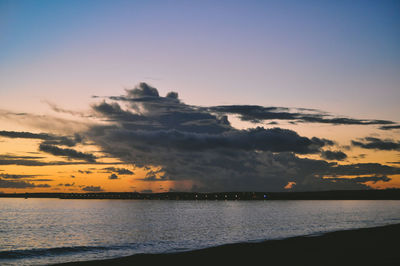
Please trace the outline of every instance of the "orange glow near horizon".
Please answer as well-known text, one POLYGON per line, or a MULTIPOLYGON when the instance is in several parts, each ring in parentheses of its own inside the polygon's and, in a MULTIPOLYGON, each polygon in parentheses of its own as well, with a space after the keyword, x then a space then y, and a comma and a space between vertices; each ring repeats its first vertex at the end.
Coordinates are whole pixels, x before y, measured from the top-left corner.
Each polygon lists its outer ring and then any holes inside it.
MULTIPOLYGON (((138 168, 133 165, 122 164, 117 158, 104 158, 97 161, 107 163, 111 163, 102 165, 86 163, 81 165, 47 165, 43 166, 3 165, 0 169, 0 175, 26 175, 31 177, 21 178, 15 181, 27 182, 35 185, 37 187, 5 188, 1 188, 0 192, 7 193, 38 192, 93 192, 85 189, 85 187, 99 188, 98 191, 117 192, 149 191, 156 192, 166 192, 172 190, 189 191, 195 183, 189 180, 178 181, 157 179, 159 180, 145 180, 146 173, 152 170, 157 172, 159 167, 138 168), (122 174, 116 174, 118 178, 113 180, 109 178, 112 173, 103 169, 109 167, 120 168, 124 168, 134 173, 130 175, 122 174), (111 164, 115 162, 118 164, 111 164)), ((26 156, 34 158, 44 162, 49 162, 60 161, 71 162, 71 160, 67 160, 38 151, 39 140, 25 139, 13 139, 0 137, 0 150, 7 151, 1 156, 18 156, 22 157, 26 156)), ((355 149, 349 153, 349 157, 343 164, 366 162, 375 162, 384 163, 397 160, 398 156, 396 152, 375 152, 367 150, 355 149), (358 154, 362 153, 365 154, 363 158, 353 158, 358 154)), ((390 175, 391 181, 387 182, 367 182, 366 184, 373 188, 379 189, 392 188, 400 188, 400 175, 390 175)), ((99 149, 93 146, 78 146, 78 150, 95 152, 100 158, 101 152, 99 149)), ((295 186, 295 182, 289 182, 283 189, 291 189, 295 186)), ((301 157, 319 159, 318 155, 301 156, 301 157)))
MULTIPOLYGON (((163 180, 159 177, 162 173, 157 173, 157 180, 145 180, 146 174, 150 171, 158 171, 160 167, 149 166, 146 168, 140 168, 132 165, 124 164, 115 158, 104 158, 97 161, 105 164, 94 164, 86 163, 75 165, 43 165, 39 166, 19 165, 2 165, 0 169, 0 179, 19 182, 25 182, 33 185, 36 187, 6 188, 7 187, 0 188, 0 192, 5 193, 61 192, 65 193, 74 192, 131 192, 138 191, 166 192, 176 188, 184 190, 189 190, 193 184, 190 180, 175 181, 171 180, 163 180), (104 170, 111 167, 127 169, 134 174, 121 174, 115 173, 118 179, 110 179, 112 172, 104 170), (13 179, 5 178, 9 175, 28 176, 23 178, 13 179), (93 190, 94 191, 85 190, 85 187, 98 187, 99 191, 93 190)), ((29 139, 16 139, 0 137, 0 150, 8 152, 0 154, 0 159, 9 156, 25 158, 33 158, 42 162, 73 162, 70 160, 66 160, 59 157, 42 152, 38 150, 38 145, 41 140, 29 139)), ((94 146, 78 146, 79 151, 88 151, 95 152, 99 155, 102 153, 94 146)))
MULTIPOLYGON (((16 138, 0 136, 0 159, 16 158, 15 162, 3 163, 0 167, 0 179, 3 183, 0 192, 6 193, 27 192, 123 192, 141 191, 162 192, 173 190, 189 191, 201 184, 197 181, 191 180, 189 176, 186 180, 163 179, 161 166, 149 165, 142 167, 136 167, 133 162, 129 164, 103 153, 101 149, 92 142, 78 143, 72 148, 78 152, 92 154, 97 157, 96 163, 73 159, 69 159, 64 156, 56 156, 39 150, 39 146, 43 140, 32 138, 16 138), (125 168, 128 172, 118 174, 104 168, 125 168), (31 164, 16 161, 29 158, 31 164), (156 173, 151 179, 146 176, 149 172, 156 173)), ((283 120, 276 124, 246 122, 233 115, 229 115, 229 120, 233 128, 241 130, 260 126, 266 128, 280 127, 286 129, 291 130, 301 136, 311 139, 315 137, 333 140, 335 144, 323 148, 324 150, 339 151, 344 151, 347 157, 340 161, 331 160, 321 157, 320 153, 296 154, 296 157, 315 160, 324 160, 330 163, 344 165, 363 163, 374 163, 397 166, 399 158, 398 150, 380 151, 352 146, 352 140, 357 140, 357 136, 378 136, 382 139, 397 139, 396 132, 390 131, 377 130, 377 126, 353 125, 336 125, 316 123, 290 123, 283 120)), ((83 132, 93 124, 112 125, 108 120, 104 121, 99 117, 82 116, 73 112, 61 113, 59 117, 51 116, 52 124, 47 121, 46 116, 31 114, 19 121, 16 113, 12 114, 3 111, 0 120, 3 124, 3 130, 38 133, 48 133, 56 135, 73 135, 74 131, 83 132)), ((373 188, 379 189, 390 188, 400 188, 400 175, 387 175, 390 181, 367 182, 363 183, 373 188)), ((290 190, 296 187, 296 182, 288 182, 282 189, 290 190)), ((121 103, 122 108, 129 109, 127 103, 121 103)), ((338 178, 352 178, 345 176, 334 176, 338 178)))

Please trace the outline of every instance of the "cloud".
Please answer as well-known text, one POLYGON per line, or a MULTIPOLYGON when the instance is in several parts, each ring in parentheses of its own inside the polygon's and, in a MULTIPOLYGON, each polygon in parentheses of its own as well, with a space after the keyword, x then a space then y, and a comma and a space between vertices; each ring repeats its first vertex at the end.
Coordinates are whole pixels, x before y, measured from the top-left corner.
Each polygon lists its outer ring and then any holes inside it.
POLYGON ((114 174, 112 174, 107 178, 111 180, 119 179, 117 175, 113 173, 114 174))
POLYGON ((21 179, 28 178, 37 177, 34 175, 27 175, 13 174, 9 174, 1 173, 0 176, 1 178, 8 179, 21 179))
POLYGON ((48 184, 37 184, 39 185, 35 185, 35 187, 47 188, 52 187, 48 184))
POLYGON ((55 104, 49 101, 44 100, 43 102, 47 104, 52 110, 58 113, 64 113, 69 114, 74 116, 89 117, 91 116, 89 115, 88 115, 83 112, 76 111, 70 110, 69 110, 62 108, 55 104))
POLYGON ((39 147, 40 151, 46 152, 57 156, 64 156, 70 158, 68 159, 73 159, 84 160, 88 162, 95 162, 96 157, 92 154, 80 152, 73 149, 65 148, 60 148, 54 145, 45 144, 41 143, 39 147))
POLYGON ((0 131, 0 136, 4 137, 13 138, 22 138, 35 139, 39 139, 44 140, 51 139, 53 138, 49 135, 45 133, 37 133, 25 132, 7 131, 0 131))
POLYGON ((391 125, 387 126, 382 126, 378 129, 385 130, 400 129, 400 125, 391 125))
POLYGON ((22 160, 26 159, 29 160, 42 159, 45 157, 39 156, 26 156, 10 154, 0 154, 0 159, 22 159, 22 160))
POLYGON ((83 191, 92 192, 98 192, 105 191, 100 187, 102 186, 86 186, 82 188, 83 191))
POLYGON ((104 101, 102 103, 95 105, 92 106, 93 110, 97 113, 102 115, 108 119, 105 121, 120 121, 120 120, 128 122, 130 121, 132 122, 139 121, 143 120, 141 116, 133 113, 132 112, 123 110, 118 103, 108 103, 104 101))
POLYGON ((0 178, 0 188, 14 188, 18 189, 29 188, 36 188, 38 187, 43 188, 47 188, 51 186, 47 184, 40 184, 36 185, 36 184, 25 181, 13 180, 7 180, 0 178))
POLYGON ((78 170, 79 173, 85 174, 89 174, 94 173, 92 171, 88 170, 78 170))
POLYGON ((55 165, 59 165, 57 164, 53 164, 48 162, 44 162, 36 160, 18 159, 11 159, 7 158, 7 159, 0 158, 0 165, 15 165, 32 166, 36 166, 55 165))
POLYGON ((14 174, 0 173, 0 178, 9 180, 13 182, 19 180, 23 180, 23 182, 27 182, 31 181, 38 182, 44 182, 53 181, 53 179, 43 178, 37 178, 44 175, 30 175, 14 174))
POLYGON ((354 141, 354 140, 351 142, 353 146, 357 146, 366 149, 386 150, 387 151, 393 150, 400 151, 400 141, 395 141, 390 139, 384 140, 372 137, 367 137, 358 141, 354 141))
POLYGON ((38 115, 30 113, 16 113, 0 109, 0 120, 20 124, 25 127, 29 127, 44 131, 58 132, 61 134, 73 134, 87 130, 90 124, 90 120, 82 121, 64 119, 57 117, 46 115, 38 115))
POLYGON ((0 188, 33 188, 36 186, 32 183, 31 183, 24 181, 12 181, 8 180, 0 179, 0 188))
POLYGON ((176 92, 170 91, 172 92, 167 93, 166 97, 168 98, 177 99, 178 99, 178 93, 176 92))
POLYGON ((359 175, 395 175, 400 174, 400 168, 396 167, 392 167, 390 166, 377 163, 361 163, 357 164, 335 165, 327 169, 324 173, 326 175, 336 176, 359 175))
POLYGON ((342 178, 328 178, 328 180, 337 182, 352 183, 360 183, 373 182, 375 183, 379 181, 386 182, 388 182, 392 179, 386 176, 364 176, 362 177, 346 178, 340 177, 342 178))
POLYGON ((84 165, 88 164, 109 165, 114 165, 123 164, 120 162, 100 162, 94 161, 96 162, 78 161, 71 162, 61 161, 45 161, 33 159, 31 159, 27 157, 16 156, 4 155, 0 155, 0 165, 11 165, 32 166, 45 166, 66 165, 84 165))
POLYGON ((76 133, 73 138, 64 136, 57 136, 52 134, 44 133, 19 132, 15 131, 0 131, 0 136, 5 137, 12 138, 16 138, 35 139, 44 140, 44 144, 53 144, 57 145, 74 146, 82 141, 82 137, 78 134, 76 133))
POLYGON ((34 166, 41 166, 49 164, 47 163, 36 159, 40 159, 44 157, 28 156, 24 156, 5 154, 1 154, 0 157, 0 165, 15 165, 34 166))
POLYGON ((71 147, 76 145, 77 143, 81 143, 82 141, 82 137, 77 133, 75 133, 73 138, 64 137, 62 136, 55 139, 50 139, 46 140, 41 144, 54 145, 62 145, 71 147))
POLYGON ((362 159, 366 158, 367 154, 360 154, 358 155, 353 157, 353 158, 358 159, 362 159))
POLYGON ((127 90, 127 96, 130 97, 134 98, 151 97, 159 97, 159 94, 157 89, 151 86, 146 83, 142 82, 135 88, 131 90, 127 90))
POLYGON ((323 177, 331 177, 361 175, 380 176, 400 173, 399 168, 376 164, 356 164, 340 165, 334 162, 301 158, 297 155, 319 154, 331 160, 344 160, 347 155, 340 151, 327 151, 322 149, 337 144, 332 140, 315 137, 310 138, 301 136, 293 130, 278 128, 266 128, 236 129, 230 123, 226 114, 237 114, 242 116, 243 120, 287 120, 298 123, 356 124, 361 125, 390 124, 394 122, 382 120, 363 120, 341 117, 336 117, 318 110, 297 108, 293 112, 290 108, 278 107, 240 106, 224 106, 206 107, 187 105, 180 100, 177 93, 169 93, 167 97, 162 97, 154 87, 143 83, 131 90, 127 90, 125 95, 107 97, 102 102, 92 105, 95 115, 106 123, 91 126, 85 136, 99 146, 103 152, 112 157, 119 158, 122 162, 140 167, 158 167, 162 176, 150 172, 142 179, 149 182, 162 180, 189 181, 193 184, 193 189, 200 191, 281 191, 290 182, 295 182, 294 190, 360 189, 369 188, 364 182, 329 180, 323 177))
POLYGON ((321 152, 321 157, 327 160, 335 160, 339 161, 343 160, 347 158, 347 155, 341 151, 334 151, 326 150, 321 152))
POLYGON ((132 175, 135 173, 129 170, 130 169, 123 168, 107 167, 108 168, 103 168, 103 170, 108 171, 106 172, 110 173, 114 172, 119 174, 120 175, 132 175))
POLYGON ((266 107, 255 105, 225 105, 223 106, 208 107, 210 111, 218 113, 231 114, 238 115, 241 120, 257 123, 268 120, 286 120, 298 123, 320 123, 336 125, 390 125, 395 124, 395 122, 387 120, 355 119, 356 118, 338 117, 334 117, 333 115, 313 109, 279 107, 266 107), (290 111, 292 108, 294 112, 290 111))
MULTIPOLYGON (((63 130, 68 124, 60 120, 55 120, 57 131, 63 133, 58 136, 45 133, 38 133, 2 131, 4 136, 23 137, 42 140, 40 150, 55 155, 77 160, 64 162, 54 161, 46 162, 38 158, 0 157, 0 164, 30 165, 109 164, 98 162, 93 154, 80 152, 74 149, 59 147, 64 146, 72 147, 74 143, 92 144, 99 147, 106 157, 117 158, 119 164, 133 165, 147 170, 146 175, 141 180, 152 182, 163 180, 177 181, 175 189, 181 184, 191 184, 193 190, 204 191, 282 191, 288 184, 292 184, 292 190, 369 189, 367 177, 387 183, 391 175, 400 174, 400 168, 379 164, 338 164, 348 156, 340 150, 331 150, 332 146, 339 147, 333 140, 315 136, 303 136, 292 130, 278 127, 270 128, 258 127, 247 129, 234 128, 229 119, 232 115, 237 116, 242 120, 256 123, 260 122, 271 125, 283 121, 290 123, 318 123, 330 125, 377 125, 382 127, 397 126, 395 122, 384 120, 361 119, 338 116, 315 109, 276 107, 268 107, 253 105, 197 106, 184 103, 174 91, 161 96, 157 89, 145 83, 141 83, 137 86, 126 90, 124 95, 97 97, 98 102, 92 105, 89 114, 92 119, 76 125, 71 131, 63 130), (321 155, 321 160, 302 158, 310 154, 321 155), (62 136, 65 132, 69 132, 69 136, 62 136), (74 136, 74 130, 80 134, 74 136), (347 177, 340 181, 341 176, 347 177)), ((52 118, 22 114, 18 117, 32 118, 35 124, 44 128, 51 128, 52 118)), ((364 139, 355 141, 354 146, 376 147, 390 140, 364 139)), ((102 168, 113 178, 123 175, 133 175, 129 169, 113 167, 102 168)), ((54 105, 53 110, 79 116, 82 121, 84 114, 62 109, 54 105)), ((85 191, 104 191, 101 187, 87 186, 81 188, 85 191)))
POLYGON ((58 186, 72 187, 76 185, 75 184, 74 182, 72 183, 67 183, 63 184, 63 183, 58 184, 58 186))
POLYGON ((36 179, 36 178, 34 179, 24 179, 24 181, 30 181, 39 182, 43 182, 54 181, 54 179, 50 179, 46 178, 47 179, 42 178, 36 179))
POLYGON ((144 178, 138 179, 136 180, 147 181, 152 181, 150 182, 157 181, 165 181, 166 179, 166 178, 165 174, 159 174, 163 172, 163 170, 161 169, 157 170, 149 170, 146 174, 144 178))
POLYGON ((191 151, 199 151, 215 149, 252 150, 279 152, 284 152, 289 151, 302 154, 318 153, 320 148, 326 145, 323 140, 316 138, 309 139, 306 137, 302 137, 292 130, 278 128, 266 129, 258 126, 257 128, 245 130, 232 130, 219 134, 212 134, 182 131, 173 129, 169 130, 134 130, 116 129, 109 133, 108 137, 116 140, 118 139, 122 142, 129 142, 130 146, 134 146, 140 149, 146 146, 154 146, 191 151))

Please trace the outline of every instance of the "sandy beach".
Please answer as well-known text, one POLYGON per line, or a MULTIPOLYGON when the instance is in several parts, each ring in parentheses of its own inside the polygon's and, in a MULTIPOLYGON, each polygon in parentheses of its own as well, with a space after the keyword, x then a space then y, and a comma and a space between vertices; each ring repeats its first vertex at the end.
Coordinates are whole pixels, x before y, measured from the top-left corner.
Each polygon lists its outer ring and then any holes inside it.
POLYGON ((400 224, 379 227, 340 231, 328 233, 316 236, 307 236, 295 237, 282 240, 272 240, 256 243, 245 243, 229 244, 221 246, 192 251, 164 254, 139 254, 121 258, 81 262, 75 262, 59 264, 57 265, 80 265, 84 266, 95 265, 136 265, 139 263, 145 263, 149 265, 154 265, 157 263, 170 264, 184 264, 203 263, 207 264, 219 262, 224 265, 231 264, 239 264, 248 265, 252 264, 265 265, 366 265, 400 265, 400 253, 398 250, 398 243, 400 235, 400 224))

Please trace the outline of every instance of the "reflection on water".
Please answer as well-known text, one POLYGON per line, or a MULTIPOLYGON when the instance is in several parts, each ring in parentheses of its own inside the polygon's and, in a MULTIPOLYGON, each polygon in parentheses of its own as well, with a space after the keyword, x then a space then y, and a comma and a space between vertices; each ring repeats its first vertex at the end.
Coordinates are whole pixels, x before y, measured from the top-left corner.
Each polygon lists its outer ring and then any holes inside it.
POLYGON ((342 229, 366 227, 400 222, 400 201, 156 201, 114 200, 71 200, 49 199, 23 199, 1 198, 0 203, 0 265, 23 265, 40 264, 121 256, 145 252, 167 252, 178 250, 193 249, 235 242, 264 240, 317 233, 342 229))

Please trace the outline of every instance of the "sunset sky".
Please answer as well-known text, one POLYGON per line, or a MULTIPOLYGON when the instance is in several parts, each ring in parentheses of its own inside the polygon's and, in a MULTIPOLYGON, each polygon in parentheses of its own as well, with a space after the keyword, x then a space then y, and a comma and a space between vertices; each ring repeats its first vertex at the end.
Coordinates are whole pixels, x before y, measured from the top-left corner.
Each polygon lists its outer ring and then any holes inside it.
POLYGON ((72 1, 0 1, 0 192, 83 192, 106 191, 265 191, 355 189, 400 187, 400 1, 72 1))

